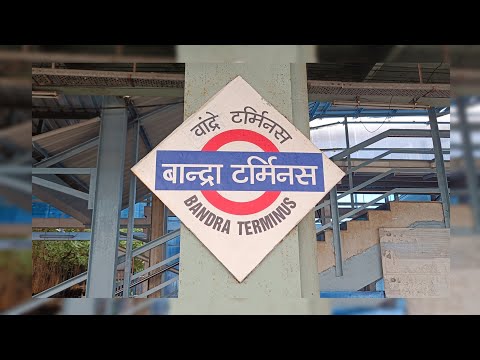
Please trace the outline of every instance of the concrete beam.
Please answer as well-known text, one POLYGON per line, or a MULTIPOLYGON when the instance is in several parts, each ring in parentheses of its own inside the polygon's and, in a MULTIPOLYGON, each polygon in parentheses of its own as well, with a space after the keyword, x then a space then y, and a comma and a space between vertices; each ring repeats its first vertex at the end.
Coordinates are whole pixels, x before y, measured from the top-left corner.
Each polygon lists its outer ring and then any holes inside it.
POLYGON ((335 273, 335 266, 332 267, 324 271, 319 274, 320 288, 321 291, 356 291, 382 278, 383 276, 380 249, 380 245, 378 244, 367 249, 359 255, 356 255, 347 259, 343 263, 343 276, 337 277, 335 273))

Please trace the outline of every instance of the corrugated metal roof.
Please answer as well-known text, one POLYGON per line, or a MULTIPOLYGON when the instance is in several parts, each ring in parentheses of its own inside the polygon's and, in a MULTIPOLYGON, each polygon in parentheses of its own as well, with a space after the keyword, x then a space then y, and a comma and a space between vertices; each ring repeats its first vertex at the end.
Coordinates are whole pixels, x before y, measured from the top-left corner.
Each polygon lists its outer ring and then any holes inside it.
MULTIPOLYGON (((153 107, 140 107, 138 111, 140 115, 151 113, 142 120, 142 125, 153 148, 172 132, 183 120, 183 104, 170 104, 172 99, 156 98, 136 98, 131 100, 140 105, 150 105, 169 104, 157 109, 153 107)), ((99 135, 100 121, 98 117, 94 119, 81 121, 77 124, 67 126, 32 137, 33 141, 51 156, 71 148, 94 138, 99 135)), ((78 218, 82 221, 91 218, 91 211, 87 209, 87 202, 55 191, 34 186, 33 193, 46 202, 54 202, 53 205, 66 213, 78 218)), ((123 180, 122 208, 127 208, 130 182, 130 169, 133 165, 133 144, 134 138, 133 127, 128 127, 123 180)), ((97 146, 66 160, 61 165, 71 168, 89 168, 96 167, 97 157, 97 146)), ((141 182, 137 180, 137 199, 141 199, 150 192, 141 182)), ((139 159, 143 158, 149 151, 144 143, 140 138, 139 149, 139 159)), ((76 178, 88 186, 90 181, 89 176, 77 175, 76 178)))

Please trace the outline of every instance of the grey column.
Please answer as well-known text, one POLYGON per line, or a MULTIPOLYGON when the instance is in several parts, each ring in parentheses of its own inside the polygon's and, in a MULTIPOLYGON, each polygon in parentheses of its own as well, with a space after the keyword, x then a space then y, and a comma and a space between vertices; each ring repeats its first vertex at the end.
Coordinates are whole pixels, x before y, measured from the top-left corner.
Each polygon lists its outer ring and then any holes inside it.
POLYGON ((444 216, 445 226, 446 228, 450 228, 450 199, 449 195, 448 184, 444 161, 442 148, 437 119, 435 108, 430 108, 428 111, 433 143, 437 176, 439 188, 441 193, 442 203, 444 216))
MULTIPOLYGON (((135 213, 136 191, 136 177, 132 172, 130 175, 129 204, 126 247, 125 258, 124 278, 123 293, 123 298, 129 298, 130 289, 132 261, 133 238, 135 213)), ((133 137, 134 139, 132 153, 134 165, 138 162, 138 152, 139 132, 140 124, 138 120, 134 124, 133 132, 134 130, 133 137)))
MULTIPOLYGON (((243 282, 239 283, 190 231, 182 224, 181 229, 179 299, 195 299, 198 305, 200 300, 208 302, 231 298, 271 298, 278 302, 286 298, 295 298, 299 299, 303 296, 312 296, 319 297, 318 284, 318 273, 316 267, 316 252, 313 215, 309 213, 305 224, 295 228, 286 236, 243 282), (304 236, 305 242, 299 239, 304 236)), ((193 113, 234 78, 240 75, 269 102, 306 133, 308 126, 307 90, 305 69, 286 63, 275 64, 259 62, 230 64, 206 63, 192 63, 187 60, 185 78, 185 119, 193 113)), ((261 49, 246 49, 244 55, 251 51, 261 51, 261 49)))
MULTIPOLYGON (((318 298, 320 290, 318 278, 317 255, 317 245, 315 223, 315 212, 311 211, 298 225, 299 261, 300 268, 301 298, 318 298)), ((290 65, 292 90, 292 114, 293 124, 310 140, 310 127, 308 109, 308 95, 306 65, 304 62, 299 61, 290 65)), ((305 50, 301 47, 297 47, 297 59, 304 59, 306 55, 298 52, 305 50)))
POLYGON ((478 194, 478 179, 477 170, 474 158, 472 142, 470 136, 470 127, 468 123, 465 110, 466 106, 465 101, 465 97, 458 97, 456 100, 458 113, 459 125, 462 137, 463 157, 470 202, 473 211, 475 232, 480 232, 480 202, 478 194))
MULTIPOLYGON (((348 171, 349 185, 349 189, 350 191, 353 187, 353 173, 351 173, 352 166, 351 165, 351 156, 349 153, 347 157, 348 171)), ((344 119, 345 135, 346 145, 346 149, 349 149, 350 147, 349 135, 348 126, 347 116, 346 115, 344 119)), ((354 209, 356 201, 356 195, 352 193, 351 195, 350 193, 351 204, 351 208, 354 209)))
POLYGON ((332 219, 333 241, 334 252, 335 256, 335 273, 337 277, 343 276, 343 265, 342 258, 341 241, 341 237, 339 217, 339 213, 337 197, 337 188, 335 185, 330 192, 330 196, 332 219))
POLYGON ((121 207, 126 139, 127 131, 127 113, 123 102, 115 97, 104 97, 101 121, 97 161, 96 193, 92 218, 92 231, 89 260, 86 296, 90 298, 110 298, 114 296, 116 269, 117 252, 119 237, 119 220, 121 207))

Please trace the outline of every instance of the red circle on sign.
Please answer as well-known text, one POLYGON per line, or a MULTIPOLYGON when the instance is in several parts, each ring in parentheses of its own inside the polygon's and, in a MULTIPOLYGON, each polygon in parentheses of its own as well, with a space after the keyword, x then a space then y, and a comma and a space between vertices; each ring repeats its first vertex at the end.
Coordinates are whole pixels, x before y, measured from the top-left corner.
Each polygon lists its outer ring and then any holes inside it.
MULTIPOLYGON (((213 206, 222 211, 234 215, 250 215, 261 211, 265 209, 273 203, 277 199, 281 192, 279 191, 267 191, 257 199, 246 202, 238 202, 227 199, 214 190, 204 190, 200 192, 213 206)), ((203 146, 202 151, 216 151, 223 146, 229 143, 237 141, 249 142, 259 147, 266 152, 279 152, 278 148, 266 137, 253 131, 247 130, 238 129, 222 132, 211 139, 203 146)))

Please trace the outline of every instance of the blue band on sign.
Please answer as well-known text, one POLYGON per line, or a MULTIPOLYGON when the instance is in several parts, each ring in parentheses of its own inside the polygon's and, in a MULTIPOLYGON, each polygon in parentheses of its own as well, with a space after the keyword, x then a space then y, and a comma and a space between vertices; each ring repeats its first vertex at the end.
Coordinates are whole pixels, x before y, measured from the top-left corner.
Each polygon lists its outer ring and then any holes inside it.
POLYGON ((263 152, 196 151, 166 151, 158 150, 156 156, 156 169, 155 190, 203 190, 226 191, 269 191, 324 192, 323 157, 321 153, 263 152))

